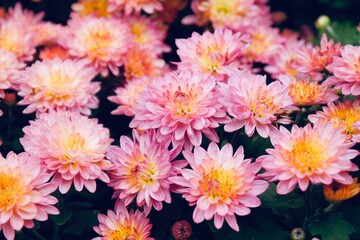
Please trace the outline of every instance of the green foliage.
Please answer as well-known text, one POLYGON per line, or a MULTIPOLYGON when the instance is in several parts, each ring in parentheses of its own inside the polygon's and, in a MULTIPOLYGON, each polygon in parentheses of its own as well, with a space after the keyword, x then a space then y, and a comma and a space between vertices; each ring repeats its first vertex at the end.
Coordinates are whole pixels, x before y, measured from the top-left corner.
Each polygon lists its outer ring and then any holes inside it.
POLYGON ((340 213, 333 213, 324 216, 320 218, 312 220, 309 221, 308 225, 310 233, 314 236, 316 235, 320 235, 322 240, 346 240, 350 239, 349 235, 355 231, 353 226, 349 223, 347 222, 343 219, 343 215, 340 213))

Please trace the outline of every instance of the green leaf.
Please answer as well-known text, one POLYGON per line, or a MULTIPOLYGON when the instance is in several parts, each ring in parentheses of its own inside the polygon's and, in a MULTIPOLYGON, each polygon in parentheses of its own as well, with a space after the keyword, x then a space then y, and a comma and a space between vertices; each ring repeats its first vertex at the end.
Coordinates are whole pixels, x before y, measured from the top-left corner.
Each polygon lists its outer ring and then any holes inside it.
POLYGON ((352 225, 347 222, 343 220, 343 217, 341 213, 334 213, 329 215, 328 215, 318 219, 310 220, 308 223, 309 230, 312 235, 313 236, 317 235, 321 235, 321 239, 324 240, 347 240, 349 239, 349 235, 355 231, 352 225))
POLYGON ((276 190, 276 185, 275 183, 271 183, 270 182, 269 187, 265 192, 258 196, 261 201, 261 208, 272 208, 274 207, 276 203, 275 199, 277 195, 276 190))
POLYGON ((64 230, 65 233, 76 234, 78 235, 82 233, 82 231, 88 228, 92 229, 92 227, 98 224, 96 211, 90 210, 85 210, 87 211, 82 211, 73 213, 71 218, 67 223, 68 227, 64 230))
POLYGON ((71 211, 67 209, 68 210, 64 210, 58 215, 54 215, 50 216, 50 218, 55 224, 60 225, 60 226, 65 224, 68 220, 69 221, 72 216, 72 212, 71 211))

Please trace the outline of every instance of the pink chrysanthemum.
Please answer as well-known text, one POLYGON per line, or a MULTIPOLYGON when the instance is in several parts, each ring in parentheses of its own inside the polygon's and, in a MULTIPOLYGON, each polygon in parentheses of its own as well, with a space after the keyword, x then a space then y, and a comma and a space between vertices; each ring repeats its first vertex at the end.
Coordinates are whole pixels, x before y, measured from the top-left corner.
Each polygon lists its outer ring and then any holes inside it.
POLYGON ((271 25, 271 19, 269 7, 263 4, 257 4, 255 0, 234 0, 230 1, 226 0, 196 0, 191 2, 191 7, 195 14, 195 15, 186 16, 182 21, 185 24, 190 24, 194 23, 201 26, 211 23, 214 28, 229 28, 236 31, 249 29, 252 27, 256 27, 260 25, 271 25))
POLYGON ((138 78, 145 77, 151 78, 158 77, 164 74, 167 69, 165 61, 155 53, 149 49, 140 47, 135 45, 135 46, 128 48, 128 49, 124 57, 124 75, 126 80, 130 80, 138 78))
POLYGON ((275 55, 281 48, 281 44, 282 38, 279 33, 278 29, 267 26, 261 26, 249 29, 250 40, 250 44, 245 50, 245 56, 246 60, 254 61, 264 63, 269 63, 271 56, 275 55))
POLYGON ((4 97, 4 89, 8 89, 12 87, 14 84, 18 83, 18 80, 20 76, 20 70, 25 67, 25 63, 19 62, 15 55, 11 52, 4 51, 0 49, 0 97, 4 97))
POLYGON ((278 79, 279 75, 283 74, 288 76, 295 77, 300 77, 304 78, 308 76, 307 74, 301 73, 298 69, 299 64, 300 66, 298 52, 301 51, 308 51, 312 47, 308 44, 307 44, 302 40, 298 40, 296 34, 295 36, 291 35, 286 37, 283 36, 283 46, 277 50, 277 54, 271 56, 270 60, 268 65, 264 68, 266 72, 270 73, 273 78, 278 79))
POLYGON ((178 68, 183 70, 190 69, 193 71, 198 71, 218 76, 220 80, 233 69, 239 66, 238 57, 243 53, 248 44, 248 35, 243 35, 239 32, 234 34, 230 29, 216 29, 214 33, 206 32, 201 35, 195 31, 189 39, 176 39, 176 44, 178 48, 177 53, 182 61, 178 63, 178 68))
MULTIPOLYGON (((340 56, 341 43, 334 44, 334 40, 328 40, 326 34, 323 34, 320 43, 320 47, 316 46, 311 49, 307 51, 300 51, 296 54, 298 54, 300 66, 298 68, 299 71, 303 73, 310 73, 311 75, 315 75, 315 73, 319 73, 324 70, 328 65, 332 63, 334 56, 340 56)), ((318 79, 322 81, 322 76, 318 79)))
POLYGON ((111 112, 111 114, 115 115, 119 115, 123 114, 127 116, 134 116, 134 112, 133 112, 139 98, 139 94, 145 89, 153 83, 153 81, 151 78, 147 78, 143 77, 143 78, 134 79, 126 82, 124 87, 118 87, 115 91, 116 96, 112 96, 108 97, 109 100, 120 105, 119 107, 111 112))
POLYGON ((319 104, 324 104, 328 102, 338 100, 339 96, 335 94, 333 90, 329 87, 319 83, 316 81, 312 81, 308 79, 298 79, 289 77, 285 75, 279 75, 279 81, 285 86, 289 89, 289 94, 295 106, 309 106, 319 104))
POLYGON ((18 103, 21 105, 29 105, 24 111, 24 113, 30 113, 35 111, 44 112, 48 111, 51 109, 61 109, 80 112, 87 115, 91 113, 90 109, 95 109, 98 105, 98 100, 95 95, 100 89, 100 82, 91 82, 95 75, 96 74, 93 68, 85 66, 85 61, 62 60, 58 58, 52 60, 38 61, 24 71, 21 78, 18 95, 24 98, 18 103))
POLYGON ((148 14, 152 14, 156 11, 161 11, 163 8, 162 4, 162 0, 109 0, 110 5, 114 6, 118 9, 124 11, 125 15, 131 15, 132 13, 139 14, 142 10, 146 13, 148 14))
POLYGON ((138 135, 135 129, 133 132, 134 141, 125 136, 121 136, 120 141, 120 147, 111 147, 108 152, 107 157, 112 163, 115 169, 109 170, 110 179, 109 186, 115 189, 114 197, 119 197, 116 205, 123 204, 127 207, 135 198, 137 206, 143 207, 145 212, 149 213, 153 206, 159 212, 163 206, 162 202, 171 203, 171 197, 170 193, 171 187, 171 183, 168 178, 177 175, 181 169, 188 164, 184 161, 171 161, 177 156, 181 149, 180 146, 169 151, 168 144, 156 142, 155 131, 149 131, 138 135))
POLYGON ((236 231, 240 231, 237 223, 235 214, 241 216, 250 214, 250 208, 258 207, 261 203, 257 196, 265 191, 268 187, 268 183, 263 180, 257 180, 256 173, 260 170, 261 165, 257 163, 251 163, 251 159, 244 159, 243 147, 239 147, 233 156, 233 149, 231 145, 227 144, 220 150, 218 146, 213 142, 211 142, 207 151, 200 147, 195 147, 194 153, 187 151, 183 151, 184 156, 191 166, 191 169, 182 169, 182 177, 175 177, 169 178, 174 182, 183 187, 178 190, 179 193, 183 193, 183 197, 189 202, 190 206, 196 205, 193 214, 194 223, 201 223, 204 219, 209 220, 214 218, 215 227, 219 230, 222 226, 225 219, 230 227, 236 231))
POLYGON ((282 85, 279 81, 275 81, 266 86, 266 76, 256 75, 249 73, 243 73, 239 71, 231 75, 227 84, 223 83, 219 83, 222 96, 219 101, 226 107, 229 114, 234 118, 224 126, 225 131, 232 132, 237 130, 245 126, 245 132, 248 136, 252 136, 256 129, 260 136, 267 138, 270 132, 274 127, 271 125, 276 122, 285 123, 290 123, 288 119, 284 118, 281 118, 281 115, 297 108, 292 107, 292 101, 288 93, 288 89, 282 85))
POLYGON ((42 60, 51 60, 57 58, 59 58, 63 60, 70 59, 72 59, 71 58, 68 53, 68 50, 57 44, 53 44, 55 45, 51 45, 45 46, 46 47, 41 50, 40 49, 39 58, 42 60))
POLYGON ((122 239, 151 240, 155 239, 150 237, 149 238, 152 225, 147 217, 146 219, 146 214, 137 210, 135 212, 131 209, 129 213, 126 208, 123 208, 114 213, 113 211, 109 210, 107 211, 107 215, 101 214, 98 215, 99 225, 94 227, 94 231, 102 237, 96 237, 91 240, 118 240, 122 239))
POLYGON ((81 191, 84 186, 91 192, 95 192, 96 188, 96 178, 109 183, 109 179, 104 171, 109 168, 110 162, 104 159, 107 151, 112 141, 109 137, 109 131, 100 124, 98 124, 97 119, 90 119, 77 113, 66 112, 62 111, 56 112, 52 111, 49 113, 42 113, 36 121, 30 121, 30 126, 23 127, 24 137, 19 140, 26 151, 40 159, 42 164, 53 176, 52 181, 59 189, 61 193, 67 193, 73 183, 77 191, 81 191))
POLYGON ((19 61, 29 61, 33 60, 33 56, 36 51, 35 47, 36 47, 35 35, 31 31, 31 27, 15 20, 10 20, 1 22, 0 27, 0 49, 3 49, 5 51, 9 51, 15 54, 19 61))
POLYGON ((156 84, 154 84, 141 93, 137 104, 134 110, 134 119, 130 123, 130 127, 142 130, 157 129, 159 139, 171 139, 173 146, 183 145, 187 148, 200 145, 202 141, 202 133, 213 141, 220 141, 214 129, 218 127, 220 123, 224 123, 229 120, 222 106, 218 101, 219 96, 216 90, 216 79, 199 73, 196 74, 184 71, 186 72, 172 72, 167 74, 163 77, 155 80, 156 84))
POLYGON ((108 17, 112 14, 110 14, 109 1, 107 0, 79 0, 71 5, 71 7, 74 12, 71 13, 72 18, 79 17, 77 16, 84 17, 88 16, 101 17, 108 17))
POLYGON ((49 194, 57 190, 55 185, 47 183, 50 177, 40 165, 39 160, 35 157, 30 156, 26 153, 21 153, 17 155, 11 151, 6 157, 6 159, 0 155, 0 233, 2 231, 6 239, 11 240, 15 239, 15 231, 20 231, 23 227, 30 228, 34 228, 34 220, 41 221, 46 221, 48 218, 48 214, 59 214, 59 212, 53 205, 57 203, 57 199, 49 194))
POLYGON ((84 58, 103 76, 107 76, 109 72, 108 67, 114 75, 119 75, 119 66, 123 65, 123 54, 125 54, 131 40, 131 36, 128 27, 118 19, 110 18, 97 18, 89 16, 84 18, 75 18, 69 21, 68 26, 69 26, 68 33, 65 37, 59 40, 62 45, 69 50, 69 55, 80 58, 84 58))
POLYGON ((257 160, 266 171, 262 176, 272 181, 280 181, 277 185, 277 194, 286 194, 292 191, 298 183, 300 189, 305 192, 310 182, 314 184, 330 184, 333 180, 345 184, 351 184, 353 180, 348 172, 358 170, 357 166, 350 161, 358 155, 358 150, 349 149, 356 143, 347 142, 345 134, 342 134, 342 130, 333 128, 331 123, 324 124, 320 123, 316 123, 312 128, 310 124, 301 129, 297 125, 293 125, 291 132, 281 126, 279 131, 274 132, 270 137, 271 142, 275 149, 266 149, 267 155, 260 156, 257 160))
POLYGON ((360 46, 345 45, 341 52, 341 57, 335 56, 333 58, 333 62, 329 65, 328 65, 326 69, 335 75, 330 77, 323 83, 329 85, 334 85, 334 89, 341 89, 342 93, 346 95, 351 94, 356 96, 360 95, 360 65, 359 61, 360 57, 360 46))
POLYGON ((322 111, 317 111, 316 114, 312 114, 308 116, 309 121, 313 123, 319 122, 324 123, 331 122, 334 128, 338 128, 342 130, 346 134, 347 134, 350 139, 354 135, 360 134, 360 130, 353 125, 359 121, 360 121, 360 99, 354 100, 356 101, 351 101, 346 98, 344 102, 340 102, 336 105, 332 102, 328 102, 328 107, 323 107, 322 111))
POLYGON ((65 30, 67 28, 59 24, 55 24, 50 22, 46 22, 44 23, 38 24, 32 28, 32 31, 35 37, 35 42, 37 46, 41 46, 53 44, 56 44, 59 39, 60 39, 61 33, 62 35, 65 30))
POLYGON ((164 52, 168 52, 172 49, 167 45, 164 42, 167 35, 167 31, 168 27, 160 20, 155 18, 151 18, 147 16, 139 15, 134 16, 125 16, 122 20, 129 26, 130 32, 132 36, 132 40, 135 44, 151 51, 156 54, 160 54, 164 52))
POLYGON ((8 13, 6 16, 6 20, 13 20, 20 23, 25 25, 34 26, 42 22, 42 18, 44 17, 45 13, 46 12, 40 12, 36 14, 33 12, 29 10, 25 9, 22 8, 22 4, 18 1, 13 8, 9 8, 8 13))

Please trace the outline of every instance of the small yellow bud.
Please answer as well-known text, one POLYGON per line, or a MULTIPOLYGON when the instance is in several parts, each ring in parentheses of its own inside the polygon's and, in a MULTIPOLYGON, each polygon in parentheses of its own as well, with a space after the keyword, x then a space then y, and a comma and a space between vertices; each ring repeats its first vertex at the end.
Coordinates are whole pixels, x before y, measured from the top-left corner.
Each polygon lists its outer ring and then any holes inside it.
POLYGON ((325 15, 320 15, 322 16, 319 16, 315 23, 315 25, 318 30, 322 30, 326 28, 331 22, 330 18, 329 17, 325 15))

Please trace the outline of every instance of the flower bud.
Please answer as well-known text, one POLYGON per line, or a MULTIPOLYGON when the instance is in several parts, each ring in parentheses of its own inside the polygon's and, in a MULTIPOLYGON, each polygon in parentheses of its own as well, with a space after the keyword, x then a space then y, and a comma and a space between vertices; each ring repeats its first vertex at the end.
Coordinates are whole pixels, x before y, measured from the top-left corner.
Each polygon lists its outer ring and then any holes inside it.
POLYGON ((174 223, 171 229, 171 233, 175 240, 186 240, 190 238, 192 232, 192 228, 189 222, 185 220, 181 220, 174 223))
POLYGON ((315 23, 315 25, 318 30, 322 30, 326 28, 331 22, 330 18, 326 15, 323 15, 319 16, 315 23))
POLYGON ((292 240, 305 240, 305 233, 302 228, 294 228, 291 232, 290 236, 292 240))

